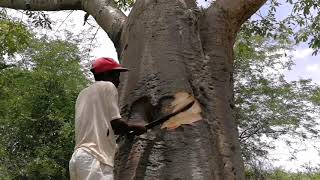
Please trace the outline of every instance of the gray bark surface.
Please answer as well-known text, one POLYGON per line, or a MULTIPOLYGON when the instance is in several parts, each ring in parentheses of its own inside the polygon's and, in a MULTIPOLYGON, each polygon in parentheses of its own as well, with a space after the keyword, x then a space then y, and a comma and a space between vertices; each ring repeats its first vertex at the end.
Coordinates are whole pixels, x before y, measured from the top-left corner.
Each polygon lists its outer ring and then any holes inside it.
MULTIPOLYGON (((123 65, 131 70, 125 74, 123 84, 119 91, 123 108, 123 116, 135 123, 142 121, 146 123, 162 116, 161 110, 172 100, 172 96, 177 92, 184 91, 194 95, 194 89, 201 82, 194 81, 198 75, 193 73, 197 71, 205 73, 203 67, 198 65, 205 63, 202 52, 197 23, 198 14, 182 1, 165 0, 161 1, 137 1, 130 14, 121 39, 122 51, 121 57, 123 65)), ((205 121, 200 121, 194 126, 183 126, 171 131, 162 130, 158 127, 145 135, 132 139, 128 138, 119 151, 117 165, 115 172, 117 179, 212 179, 213 174, 210 160, 214 151, 210 142, 209 131, 205 121)))
POLYGON ((201 103, 203 119, 191 125, 183 125, 173 130, 166 130, 159 127, 155 128, 146 134, 139 137, 127 138, 121 147, 117 157, 116 176, 118 180, 129 179, 192 179, 214 180, 231 179, 244 179, 244 170, 238 138, 238 132, 232 112, 233 105, 233 46, 238 28, 233 23, 228 13, 219 6, 212 7, 206 12, 200 12, 192 1, 174 0, 138 0, 134 6, 123 31, 121 39, 121 59, 124 66, 128 67, 131 71, 123 76, 123 85, 120 89, 120 93, 123 116, 131 123, 147 123, 163 115, 165 109, 175 93, 183 91, 191 94, 201 103))
POLYGON ((240 151, 237 128, 233 114, 233 47, 236 35, 242 23, 264 4, 267 0, 218 0, 205 11, 201 11, 196 7, 195 0, 137 0, 128 18, 109 0, 15 0, 0 0, 0 7, 7 7, 17 9, 42 10, 64 10, 68 9, 85 10, 95 18, 100 26, 106 31, 115 45, 123 65, 131 70, 124 74, 122 84, 119 91, 123 117, 131 123, 147 123, 163 116, 177 93, 186 92, 193 96, 201 106, 201 113, 202 119, 190 125, 183 125, 171 130, 163 129, 156 127, 147 133, 138 137, 126 137, 120 146, 117 154, 115 170, 115 178, 121 180, 141 179, 180 180, 223 180, 244 179, 244 169, 240 151), (30 2, 29 6, 25 2, 30 2))
POLYGON ((119 46, 119 40, 120 38, 123 25, 127 17, 125 15, 120 9, 118 9, 112 0, 82 0, 83 8, 83 10, 92 15, 97 22, 100 26, 101 28, 105 30, 109 37, 114 43, 114 45, 118 52, 119 46))

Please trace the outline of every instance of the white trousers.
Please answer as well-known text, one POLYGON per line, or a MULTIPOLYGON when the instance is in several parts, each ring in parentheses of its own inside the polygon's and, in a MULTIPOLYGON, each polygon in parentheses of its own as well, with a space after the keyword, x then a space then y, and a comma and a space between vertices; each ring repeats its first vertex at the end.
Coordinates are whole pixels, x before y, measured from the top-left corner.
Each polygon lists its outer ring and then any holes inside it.
POLYGON ((80 148, 76 150, 75 150, 69 163, 70 180, 112 180, 114 179, 113 174, 113 169, 111 166, 101 163, 92 155, 84 150, 80 148))

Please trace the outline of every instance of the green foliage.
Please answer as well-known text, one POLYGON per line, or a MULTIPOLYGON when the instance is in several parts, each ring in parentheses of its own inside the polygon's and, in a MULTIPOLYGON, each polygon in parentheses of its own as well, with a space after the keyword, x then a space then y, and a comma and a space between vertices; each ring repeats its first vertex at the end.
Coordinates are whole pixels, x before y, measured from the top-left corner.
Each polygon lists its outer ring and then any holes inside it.
POLYGON ((320 179, 320 175, 319 171, 315 171, 295 172, 288 172, 282 169, 277 168, 279 169, 274 169, 266 171, 260 172, 258 173, 251 169, 246 171, 246 179, 249 180, 293 180, 316 180, 320 179), (264 175, 257 176, 257 174, 262 174, 264 175))
POLYGON ((320 106, 320 88, 317 88, 314 92, 311 98, 312 103, 318 106, 320 106))
POLYGON ((257 18, 252 19, 245 23, 243 27, 249 34, 253 34, 262 36, 273 37, 274 39, 278 39, 278 37, 287 37, 293 39, 296 44, 303 42, 307 42, 309 45, 309 47, 314 49, 313 55, 316 55, 320 48, 320 9, 320 2, 315 0, 286 0, 280 1, 274 0, 270 0, 264 7, 264 8, 257 13, 257 18), (285 17, 280 17, 279 14, 283 15, 287 11, 279 12, 284 9, 289 10, 285 17))
POLYGON ((128 10, 132 7, 135 2, 135 0, 114 0, 114 1, 117 5, 118 7, 124 10, 128 10))
POLYGON ((45 12, 29 11, 25 11, 25 13, 28 17, 32 24, 36 27, 48 28, 48 29, 52 30, 51 23, 52 23, 48 15, 49 14, 43 13, 45 12))
MULTIPOLYGON (((292 46, 288 40, 284 39, 273 40, 269 38, 264 38, 260 36, 247 36, 246 32, 241 32, 238 38, 235 48, 236 59, 235 64, 235 102, 236 106, 235 110, 236 120, 238 121, 240 132, 240 140, 246 162, 250 164, 260 158, 266 159, 268 154, 268 150, 273 148, 272 141, 280 138, 284 135, 292 137, 293 139, 306 139, 319 137, 319 131, 316 126, 320 123, 316 121, 320 109, 319 98, 319 87, 313 84, 311 80, 303 80, 291 82, 287 82, 284 78, 283 72, 291 67, 292 61, 286 53, 292 46), (288 60, 283 59, 288 57, 288 60)), ((288 146, 293 142, 287 141, 288 146)))
POLYGON ((0 43, 1 41, 0 48, 0 60, 2 59, 5 54, 12 56, 15 53, 24 50, 27 46, 30 39, 32 37, 30 32, 28 31, 24 25, 17 23, 4 19, 0 19, 0 43))
POLYGON ((0 9, 0 70, 11 66, 13 65, 9 63, 4 61, 4 57, 6 56, 9 58, 13 57, 15 54, 20 52, 27 48, 30 41, 33 35, 28 31, 26 26, 25 26, 20 23, 15 22, 8 19, 5 9, 0 9))
MULTIPOLYGON (((29 36, 28 48, 21 49, 14 67, 10 67, 0 70, 0 157, 2 163, 0 167, 0 179, 68 179, 68 162, 74 149, 74 130, 73 125, 75 100, 79 92, 88 83, 83 74, 80 68, 79 61, 79 52, 75 45, 63 41, 42 39, 32 39, 29 36)), ((19 46, 18 41, 13 41, 13 46, 19 46)), ((19 48, 13 48, 13 53, 17 52, 19 48)))

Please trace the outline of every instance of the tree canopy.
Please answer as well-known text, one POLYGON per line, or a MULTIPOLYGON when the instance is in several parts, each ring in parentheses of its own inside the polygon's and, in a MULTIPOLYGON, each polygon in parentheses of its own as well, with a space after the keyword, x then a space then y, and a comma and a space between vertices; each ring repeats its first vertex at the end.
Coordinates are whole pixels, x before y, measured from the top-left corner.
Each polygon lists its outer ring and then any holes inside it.
MULTIPOLYGON (((285 79, 284 74, 285 70, 289 70, 293 64, 293 60, 289 55, 292 45, 288 41, 276 40, 259 36, 252 36, 248 37, 241 33, 235 47, 236 58, 235 67, 235 102, 236 106, 235 115, 239 124, 240 132, 240 141, 243 149, 243 153, 247 163, 262 158, 268 158, 268 150, 274 148, 272 141, 280 138, 284 135, 289 136, 293 140, 299 139, 303 140, 315 138, 319 138, 319 131, 318 127, 319 123, 319 105, 317 101, 319 89, 319 86, 315 84, 309 79, 302 79, 298 81, 289 82, 285 79)), ((290 146, 292 141, 285 142, 290 146)))
POLYGON ((67 179, 68 175, 68 163, 74 147, 74 129, 73 125, 75 100, 79 91, 87 85, 88 81, 85 77, 80 67, 79 60, 80 53, 76 45, 69 42, 57 40, 51 40, 44 38, 37 38, 21 24, 7 20, 1 20, 0 27, 15 29, 12 31, 7 31, 7 34, 0 34, 10 38, 2 38, 0 44, 5 46, 2 50, 2 59, 3 65, 0 71, 0 129, 1 141, 0 154, 1 158, 0 173, 0 179, 67 179))

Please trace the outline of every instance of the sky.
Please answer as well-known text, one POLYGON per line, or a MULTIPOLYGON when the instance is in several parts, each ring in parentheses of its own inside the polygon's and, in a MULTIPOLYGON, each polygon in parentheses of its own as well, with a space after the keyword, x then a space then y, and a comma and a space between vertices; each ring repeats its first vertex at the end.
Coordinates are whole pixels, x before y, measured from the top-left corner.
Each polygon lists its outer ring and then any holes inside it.
POLYGON ((272 165, 277 167, 281 167, 289 171, 299 171, 306 170, 302 167, 306 165, 307 165, 311 167, 315 167, 319 168, 320 164, 320 156, 318 152, 315 147, 320 147, 320 139, 316 139, 305 141, 299 139, 295 140, 294 141, 294 146, 293 144, 294 150, 293 148, 289 148, 284 142, 288 139, 288 140, 292 141, 292 138, 288 137, 282 137, 280 140, 275 142, 274 144, 276 148, 273 150, 269 151, 269 155, 268 156, 272 162, 272 165), (291 159, 293 151, 296 149, 300 151, 295 154, 296 159, 291 159))
POLYGON ((301 78, 304 79, 312 79, 314 83, 316 83, 320 85, 320 55, 314 56, 312 56, 312 54, 313 50, 307 47, 299 47, 294 51, 292 53, 294 60, 295 64, 292 70, 290 71, 285 72, 286 78, 286 79, 291 81, 293 80, 297 80, 301 78))
MULTIPOLYGON (((313 147, 313 145, 320 147, 320 141, 304 142, 297 142, 296 147, 307 150, 297 154, 297 160, 290 160, 290 149, 286 146, 284 142, 285 138, 281 141, 276 141, 276 149, 270 151, 270 157, 278 159, 278 160, 273 161, 273 165, 277 166, 281 166, 287 170, 296 170, 304 164, 306 163, 310 163, 314 166, 320 163, 320 157, 313 147)), ((320 56, 312 56, 313 49, 308 48, 307 44, 303 44, 299 46, 293 51, 289 53, 293 54, 293 59, 295 63, 291 71, 284 72, 286 80, 291 81, 302 79, 312 79, 314 83, 320 84, 320 56)), ((54 12, 50 16, 54 22, 56 21, 61 23, 56 23, 53 27, 54 31, 59 32, 62 28, 72 29, 73 32, 78 33, 84 30, 90 26, 86 25, 83 25, 83 18, 85 13, 81 11, 75 11, 67 18, 69 13, 63 12, 54 12), (61 21, 65 21, 62 25, 61 21)), ((92 42, 98 45, 91 51, 92 59, 99 57, 111 57, 117 60, 117 54, 114 47, 112 43, 105 32, 101 29, 99 29, 96 36, 96 40, 92 42)), ((281 11, 278 15, 279 18, 284 17, 288 12, 287 7, 283 7, 281 11)), ((206 8, 210 3, 210 1, 198 0, 198 4, 206 8)))
MULTIPOLYGON (((295 81, 301 79, 312 79, 314 83, 316 83, 320 85, 320 55, 316 56, 312 56, 313 51, 310 47, 309 49, 307 44, 301 44, 292 52, 290 53, 293 55, 293 59, 295 63, 295 64, 292 69, 293 70, 287 71, 285 72, 285 76, 286 80, 291 81, 295 81)), ((284 0, 280 0, 280 4, 281 11, 277 11, 276 18, 278 19, 282 19, 288 15, 291 11, 292 6, 284 2, 284 0)), ((211 4, 211 0, 197 0, 197 1, 200 6, 207 7, 211 4)), ((266 10, 266 7, 262 7, 260 11, 263 15, 266 10)))
MULTIPOLYGON (((302 166, 306 164, 310 164, 311 166, 320 168, 320 155, 317 151, 315 147, 320 148, 320 139, 315 139, 308 141, 297 141, 294 147, 303 151, 296 153, 297 160, 290 160, 290 155, 291 149, 284 143, 286 137, 281 140, 276 142, 276 149, 270 151, 270 157, 279 159, 274 161, 273 160, 273 165, 285 168, 285 169, 295 171, 299 170, 302 166)), ((296 81, 300 79, 312 79, 312 82, 320 86, 320 55, 314 56, 312 54, 313 50, 309 48, 305 45, 300 45, 294 50, 290 53, 293 57, 294 62, 295 64, 290 71, 285 71, 284 73, 286 81, 296 81)))
MULTIPOLYGON (((320 167, 320 156, 318 152, 315 147, 320 148, 320 139, 314 139, 307 141, 295 140, 294 148, 302 151, 296 153, 296 159, 291 159, 291 154, 293 149, 288 146, 284 142, 288 139, 293 140, 292 138, 288 137, 283 137, 275 142, 275 149, 269 151, 269 157, 272 159, 276 159, 272 163, 274 166, 281 167, 287 170, 294 171, 302 170, 304 165, 308 165, 312 167, 320 167)), ((314 56, 312 54, 313 50, 305 43, 301 43, 288 54, 293 56, 294 65, 291 70, 283 72, 287 81, 296 81, 300 79, 312 79, 313 83, 320 85, 320 55, 314 56)), ((291 11, 293 5, 286 4, 284 0, 280 0, 280 11, 277 11, 276 16, 277 20, 285 18, 291 11)), ((265 14, 267 8, 263 6, 260 10, 261 14, 265 14)), ((252 18, 257 18, 253 16, 252 18)))

